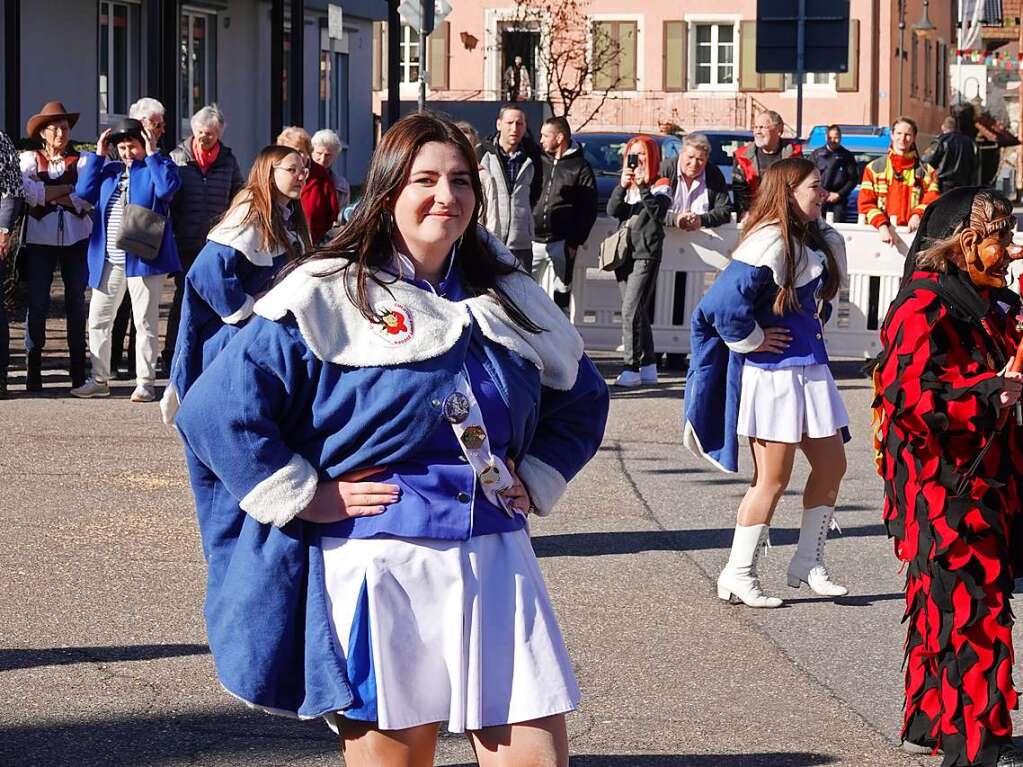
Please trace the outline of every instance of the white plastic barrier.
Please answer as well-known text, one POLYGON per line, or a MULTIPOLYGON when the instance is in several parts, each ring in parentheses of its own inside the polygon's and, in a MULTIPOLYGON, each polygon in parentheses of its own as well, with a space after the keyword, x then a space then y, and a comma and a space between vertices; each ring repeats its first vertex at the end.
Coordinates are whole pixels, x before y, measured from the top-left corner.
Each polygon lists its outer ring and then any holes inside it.
MULTIPOLYGON (((826 342, 832 357, 868 358, 879 351, 878 329, 888 307, 896 294, 903 271, 905 255, 914 236, 904 228, 898 228, 899 241, 895 247, 881 243, 877 230, 870 225, 838 224, 835 228, 845 236, 848 262, 848 288, 841 291, 832 318, 825 327, 826 342)), ((660 353, 689 353, 690 318, 695 307, 720 270, 728 264, 728 256, 737 244, 741 229, 731 222, 721 227, 692 232, 667 228, 653 311, 653 331, 656 350, 660 353)), ((573 277, 572 317, 589 350, 613 351, 622 344, 621 296, 613 274, 599 270, 596 265, 600 242, 614 229, 616 221, 603 217, 598 220, 588 241, 580 248, 573 277)))

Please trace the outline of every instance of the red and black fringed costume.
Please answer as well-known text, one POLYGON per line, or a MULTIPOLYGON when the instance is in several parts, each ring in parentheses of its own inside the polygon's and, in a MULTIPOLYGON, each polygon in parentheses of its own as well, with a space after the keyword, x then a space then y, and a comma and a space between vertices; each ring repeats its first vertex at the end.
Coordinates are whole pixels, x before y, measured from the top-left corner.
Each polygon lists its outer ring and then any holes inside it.
POLYGON ((1010 711, 1018 706, 1011 678, 1013 660, 1011 596, 1013 581, 1010 541, 1021 499, 1016 478, 1023 477, 1023 434, 1013 413, 1006 414, 999 401, 1001 370, 1014 353, 1019 339, 1015 328, 1020 299, 1008 290, 977 290, 966 273, 951 267, 948 276, 918 270, 893 304, 881 332, 884 351, 875 372, 875 414, 879 469, 885 485, 884 520, 896 554, 906 565, 905 713, 902 739, 944 751, 943 767, 994 764, 1011 734, 1010 711))

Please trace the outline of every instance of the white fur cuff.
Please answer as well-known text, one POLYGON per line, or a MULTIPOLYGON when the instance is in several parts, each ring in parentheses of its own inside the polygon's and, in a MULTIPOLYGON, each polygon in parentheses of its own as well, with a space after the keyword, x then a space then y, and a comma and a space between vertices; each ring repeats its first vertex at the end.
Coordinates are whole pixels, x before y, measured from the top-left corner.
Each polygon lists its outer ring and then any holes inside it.
POLYGON ((240 502, 240 508, 262 523, 282 527, 290 521, 311 502, 318 485, 318 476, 316 471, 308 461, 297 454, 285 466, 256 485, 240 502))
POLYGON ((746 354, 753 352, 763 343, 765 337, 763 329, 759 325, 755 325, 754 330, 745 338, 739 341, 732 342, 726 341, 725 342, 729 349, 737 353, 746 354))
POLYGON ((235 325, 245 320, 253 314, 255 300, 251 295, 246 295, 246 299, 242 306, 236 311, 229 315, 220 318, 226 324, 235 325))
POLYGON ((545 516, 550 513, 564 492, 567 486, 567 482, 560 472, 542 461, 530 455, 526 455, 515 469, 527 488, 531 501, 536 508, 538 516, 545 516))

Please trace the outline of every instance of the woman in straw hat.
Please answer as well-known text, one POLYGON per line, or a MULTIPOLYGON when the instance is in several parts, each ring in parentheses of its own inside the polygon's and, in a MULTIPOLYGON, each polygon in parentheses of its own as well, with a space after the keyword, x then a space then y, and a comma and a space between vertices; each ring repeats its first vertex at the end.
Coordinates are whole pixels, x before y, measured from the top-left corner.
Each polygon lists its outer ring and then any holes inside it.
POLYGON ((70 147, 71 130, 78 120, 80 114, 67 111, 62 102, 50 101, 26 123, 26 134, 42 144, 42 149, 22 152, 20 162, 25 198, 28 213, 25 237, 25 267, 29 289, 29 300, 26 325, 27 374, 26 387, 28 391, 42 391, 42 352, 45 345, 45 327, 54 270, 59 265, 63 282, 72 389, 85 383, 86 326, 85 291, 88 272, 86 258, 87 246, 92 229, 91 206, 74 193, 82 158, 70 147))

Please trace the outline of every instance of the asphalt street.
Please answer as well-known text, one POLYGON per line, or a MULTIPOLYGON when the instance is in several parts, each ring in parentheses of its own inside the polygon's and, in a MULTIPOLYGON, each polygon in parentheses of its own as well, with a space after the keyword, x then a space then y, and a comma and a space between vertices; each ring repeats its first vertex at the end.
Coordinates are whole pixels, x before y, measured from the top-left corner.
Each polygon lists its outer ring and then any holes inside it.
MULTIPOLYGON (((852 364, 837 364, 836 373, 851 416, 854 435, 838 518, 844 533, 832 535, 826 553, 833 573, 852 593, 834 602, 785 585, 785 570, 797 538, 803 462, 777 516, 772 547, 762 565, 765 586, 787 600, 783 609, 756 611, 718 601, 713 582, 727 555, 736 508, 749 474, 724 475, 686 453, 679 442, 683 377, 667 374, 659 386, 615 392, 605 442, 551 517, 533 521, 532 536, 584 693, 579 711, 569 717, 573 767, 683 767, 938 766, 939 758, 904 756, 896 747, 901 701, 902 579, 880 523, 880 484, 873 470, 869 434, 869 386, 852 364)), ((7 767, 266 766, 340 765, 336 741, 322 722, 297 722, 250 711, 219 688, 205 641, 202 608, 205 573, 178 439, 160 425, 158 407, 129 403, 130 383, 122 382, 109 400, 76 401, 66 396, 67 380, 56 370, 47 370, 46 396, 26 398, 17 357, 11 379, 16 397, 0 404, 0 571, 0 764, 7 767)), ((436 756, 439 765, 471 764, 472 754, 462 737, 444 736, 436 756)), ((618 372, 606 359, 605 374, 618 372)))

